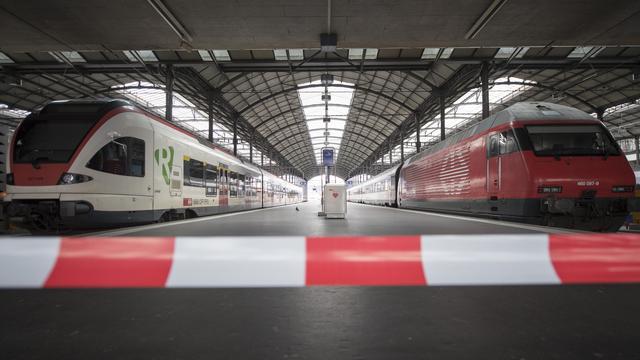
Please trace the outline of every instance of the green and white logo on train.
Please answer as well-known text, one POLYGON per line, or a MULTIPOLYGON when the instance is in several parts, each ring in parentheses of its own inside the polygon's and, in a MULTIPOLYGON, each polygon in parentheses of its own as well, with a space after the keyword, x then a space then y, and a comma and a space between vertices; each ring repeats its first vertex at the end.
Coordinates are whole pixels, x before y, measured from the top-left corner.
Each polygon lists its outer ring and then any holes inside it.
POLYGON ((164 148, 156 149, 154 153, 154 157, 157 165, 161 167, 162 171, 162 175, 164 180, 167 185, 170 185, 170 173, 173 165, 174 153, 174 149, 172 146, 168 146, 168 149, 164 148))

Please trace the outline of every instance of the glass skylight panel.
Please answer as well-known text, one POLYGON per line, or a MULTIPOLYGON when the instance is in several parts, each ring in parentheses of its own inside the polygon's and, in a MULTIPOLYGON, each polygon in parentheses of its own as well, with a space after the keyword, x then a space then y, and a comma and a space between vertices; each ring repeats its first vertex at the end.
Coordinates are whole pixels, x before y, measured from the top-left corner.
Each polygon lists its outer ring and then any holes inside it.
POLYGON ((0 53, 0 64, 5 63, 3 64, 14 63, 14 61, 9 57, 5 54, 1 52, 0 53))
MULTIPOLYGON (((146 82, 133 82, 126 84, 112 87, 117 93, 161 116, 165 116, 166 104, 166 97, 164 87, 146 82), (146 87, 144 88, 133 88, 135 87, 146 87)), ((186 129, 199 134, 206 138, 208 135, 208 115, 203 111, 199 109, 190 101, 180 94, 174 92, 173 103, 173 121, 186 129)), ((221 140, 225 138, 231 138, 231 132, 226 129, 216 122, 213 125, 214 138, 221 140)))
POLYGON ((425 48, 423 51, 421 58, 422 59, 426 59, 431 60, 436 59, 438 54, 440 50, 440 48, 425 48))
POLYGON ((154 52, 150 50, 138 50, 136 52, 141 59, 146 62, 157 62, 158 60, 154 52))
POLYGON ((62 56, 54 52, 48 52, 48 54, 52 56, 55 60, 61 63, 68 62, 62 56))
POLYGON ((1 103, 0 104, 0 116, 2 117, 9 118, 20 119, 24 118, 30 114, 30 112, 25 110, 15 109, 11 109, 8 105, 1 103))
POLYGON ((515 57, 517 58, 521 58, 526 54, 529 49, 529 47, 522 47, 518 52, 515 57))
POLYGON ((134 62, 138 62, 138 59, 133 55, 132 51, 125 50, 123 52, 128 59, 129 61, 134 62))
POLYGON ((290 60, 303 60, 304 58, 304 54, 303 49, 289 49, 289 56, 290 60))
MULTIPOLYGON (((459 129, 467 126, 470 122, 481 119, 482 114, 481 91, 480 87, 469 91, 457 99, 452 106, 445 109, 445 120, 446 126, 445 133, 449 133, 454 129, 459 129)), ((511 82, 526 83, 524 84, 500 84, 491 86, 489 93, 490 111, 501 110, 500 105, 509 101, 522 92, 532 88, 524 80, 516 78, 510 78, 511 82)), ((421 132, 421 141, 425 144, 431 141, 434 143, 439 141, 440 131, 439 125, 440 119, 438 115, 422 127, 421 132)), ((507 78, 495 79, 495 83, 506 82, 507 78)))
MULTIPOLYGON (((328 140, 329 145, 325 145, 325 124, 322 119, 325 117, 325 104, 322 98, 324 91, 324 87, 318 86, 298 90, 299 97, 305 116, 315 158, 319 165, 321 162, 320 156, 321 149, 327 146, 334 148, 334 155, 336 159, 339 155, 339 148, 353 96, 353 89, 334 86, 328 86, 328 92, 332 99, 328 103, 328 116, 332 119, 328 124, 329 139, 328 140)), ((320 80, 311 83, 300 85, 303 87, 309 85, 320 85, 320 80)), ((335 82, 333 84, 352 85, 347 83, 335 82)))
POLYGON ((361 48, 350 48, 348 54, 348 58, 351 60, 361 60, 365 49, 361 48))
POLYGON ((440 57, 442 59, 448 59, 451 55, 454 49, 455 48, 445 48, 442 53, 440 57))
POLYGON ((61 51, 60 54, 65 57, 68 61, 78 63, 83 63, 87 61, 82 57, 80 53, 76 51, 61 51))
POLYGON ((231 61, 231 59, 228 51, 226 50, 212 50, 214 56, 217 61, 231 61))
POLYGON ((367 48, 365 54, 365 59, 369 60, 373 60, 377 59, 378 51, 378 49, 376 48, 367 48))
POLYGON ((213 59, 209 51, 205 50, 198 50, 198 52, 202 60, 207 61, 213 61, 213 59))
POLYGON ((288 60, 286 49, 273 49, 275 60, 288 60))
MULTIPOLYGON (((588 46, 586 47, 576 47, 572 52, 567 55, 567 58, 582 58, 586 56, 587 54, 593 50, 593 47, 588 46)), ((595 55, 594 53, 592 56, 595 55)))
POLYGON ((497 59, 506 59, 510 58, 517 49, 518 48, 512 47, 502 47, 504 48, 500 48, 494 57, 497 59))

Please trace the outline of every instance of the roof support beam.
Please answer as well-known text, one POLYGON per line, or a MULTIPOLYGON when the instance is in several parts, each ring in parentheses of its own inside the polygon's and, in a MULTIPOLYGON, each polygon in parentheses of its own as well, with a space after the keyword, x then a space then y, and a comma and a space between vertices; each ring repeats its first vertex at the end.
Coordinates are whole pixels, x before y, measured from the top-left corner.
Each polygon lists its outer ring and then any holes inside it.
POLYGON ((213 143, 213 120, 214 122, 213 115, 213 103, 212 94, 210 94, 207 98, 208 105, 208 109, 207 114, 208 112, 208 140, 213 143))
POLYGON ((414 114, 415 120, 416 141, 416 152, 419 153, 421 149, 420 134, 420 123, 419 116, 418 114, 414 114))
POLYGON ((234 156, 237 156, 237 151, 238 139, 237 135, 238 119, 239 116, 235 116, 233 120, 233 152, 234 156))
POLYGON ((169 121, 173 121, 173 91, 175 76, 174 72, 173 65, 169 64, 166 68, 166 74, 165 87, 166 99, 165 118, 169 121))
POLYGON ((484 62, 481 66, 481 70, 480 79, 481 83, 482 103, 482 118, 484 119, 490 116, 489 99, 489 66, 487 62, 484 62))

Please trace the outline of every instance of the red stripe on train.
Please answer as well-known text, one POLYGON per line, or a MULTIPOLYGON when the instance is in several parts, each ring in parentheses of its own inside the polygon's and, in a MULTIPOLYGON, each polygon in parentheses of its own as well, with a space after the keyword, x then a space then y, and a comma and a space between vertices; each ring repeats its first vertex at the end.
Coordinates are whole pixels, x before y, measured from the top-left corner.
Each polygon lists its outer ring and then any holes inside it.
POLYGON ((164 287, 171 268, 175 239, 170 237, 146 238, 122 237, 124 238, 62 238, 57 262, 44 285, 49 288, 62 287, 164 287))
POLYGON ((426 281, 421 260, 421 253, 420 236, 364 236, 360 237, 307 237, 306 285, 425 285, 426 281))
POLYGON ((640 237, 635 234, 621 234, 593 235, 583 236, 574 234, 568 235, 550 234, 549 239, 549 250, 552 263, 562 284, 579 283, 609 283, 640 282, 640 237))

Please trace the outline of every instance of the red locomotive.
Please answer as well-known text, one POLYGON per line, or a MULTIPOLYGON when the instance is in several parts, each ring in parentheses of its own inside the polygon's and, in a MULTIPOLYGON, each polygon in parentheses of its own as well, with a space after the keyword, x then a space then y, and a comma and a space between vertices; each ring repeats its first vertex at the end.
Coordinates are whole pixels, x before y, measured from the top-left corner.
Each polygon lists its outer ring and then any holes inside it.
MULTIPOLYGON (((456 134, 407 160, 400 168, 396 175, 395 205, 400 207, 478 216, 529 223, 597 231, 616 231, 623 224, 628 212, 627 204, 634 192, 635 176, 624 154, 602 122, 579 110, 570 107, 540 102, 526 102, 516 104, 456 134)), ((362 184, 350 189, 350 194, 363 193, 362 184)), ((375 177, 367 182, 376 182, 375 177)))

